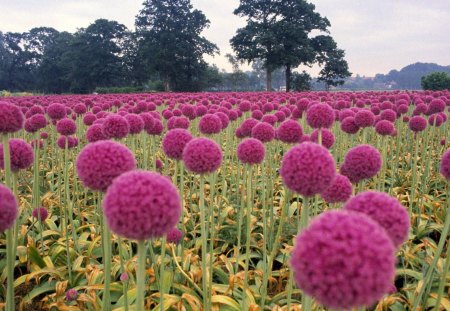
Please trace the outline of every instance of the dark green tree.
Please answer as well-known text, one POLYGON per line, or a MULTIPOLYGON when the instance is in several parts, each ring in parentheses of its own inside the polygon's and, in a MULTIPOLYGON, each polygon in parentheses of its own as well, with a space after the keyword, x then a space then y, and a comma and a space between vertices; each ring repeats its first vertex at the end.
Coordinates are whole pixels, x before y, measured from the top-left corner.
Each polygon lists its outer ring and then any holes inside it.
POLYGON ((298 91, 306 91, 311 90, 311 83, 312 79, 310 75, 306 72, 304 71, 300 73, 294 72, 292 75, 291 83, 293 90, 298 91))
POLYGON ((324 61, 324 65, 320 72, 317 80, 325 83, 327 91, 331 86, 336 86, 344 84, 346 78, 351 77, 351 72, 349 72, 348 63, 344 58, 345 54, 344 50, 338 49, 333 50, 333 51, 326 53, 326 57, 324 61))
POLYGON ((450 75, 445 72, 434 72, 421 78, 421 84, 423 89, 426 90, 434 90, 432 91, 441 90, 450 90, 450 75))
POLYGON ((203 54, 214 55, 218 50, 217 46, 201 35, 202 31, 209 26, 210 22, 202 12, 193 8, 189 0, 147 0, 143 2, 143 7, 136 17, 135 23, 139 40, 139 57, 148 72, 156 71, 164 82, 166 91, 173 90, 195 91, 200 88, 201 75, 205 73, 208 67, 203 58, 203 54))

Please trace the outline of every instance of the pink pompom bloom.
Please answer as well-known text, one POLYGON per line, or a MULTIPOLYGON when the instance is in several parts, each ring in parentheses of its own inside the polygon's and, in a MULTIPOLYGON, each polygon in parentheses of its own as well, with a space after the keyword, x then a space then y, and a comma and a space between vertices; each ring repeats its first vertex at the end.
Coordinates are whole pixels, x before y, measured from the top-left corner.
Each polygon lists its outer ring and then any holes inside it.
POLYGON ((307 197, 317 194, 327 189, 331 184, 336 174, 336 168, 334 159, 327 149, 317 144, 309 142, 305 142, 292 148, 284 155, 281 166, 280 173, 284 183, 288 189, 307 197))
POLYGON ((138 134, 143 130, 145 125, 144 122, 144 121, 139 115, 135 114, 128 114, 124 116, 129 125, 129 133, 132 134, 138 134))
POLYGON ((25 120, 25 118, 20 108, 12 104, 5 102, 0 102, 0 133, 4 134, 17 132, 23 128, 25 120))
POLYGON ((314 104, 307 110, 306 115, 306 119, 308 124, 313 128, 329 128, 333 125, 335 118, 334 111, 329 105, 325 104, 314 104))
POLYGON ((32 212, 32 216, 38 221, 40 217, 40 221, 44 222, 47 218, 48 216, 48 211, 44 207, 40 207, 38 208, 34 208, 32 212))
POLYGON ((74 137, 70 136, 60 136, 57 141, 57 144, 59 148, 64 149, 66 148, 66 142, 67 144, 67 148, 70 149, 74 148, 78 146, 78 139, 74 137))
POLYGON ((320 194, 325 201, 331 203, 345 202, 351 197, 352 193, 352 185, 349 179, 345 176, 340 174, 336 174, 335 178, 329 187, 324 191, 320 193, 320 194))
POLYGON ((3 232, 12 227, 16 219, 18 214, 17 201, 14 195, 11 190, 2 184, 0 184, 0 233, 3 232))
POLYGON ((356 123, 354 117, 348 116, 350 117, 346 117, 341 123, 340 127, 342 131, 348 134, 355 134, 359 131, 359 127, 356 123))
POLYGON ((277 130, 277 138, 281 141, 287 143, 299 143, 301 138, 303 135, 303 130, 300 124, 296 121, 292 119, 284 121, 280 124, 277 130))
POLYGON ((409 121, 409 127, 414 133, 420 132, 426 129, 427 125, 427 120, 421 116, 413 116, 409 121))
MULTIPOLYGON (((16 172, 22 169, 26 169, 32 166, 34 159, 34 154, 32 146, 26 142, 20 139, 9 139, 10 159, 10 165, 11 171, 16 172)), ((3 144, 0 144, 0 168, 4 170, 4 153, 3 144)))
POLYGON ((381 169, 382 161, 380 152, 377 149, 370 145, 360 145, 350 149, 347 153, 345 157, 344 162, 340 169, 340 173, 348 177, 352 183, 357 183, 362 180, 371 178, 375 176, 379 171, 381 169))
POLYGON ((240 142, 237 149, 237 156, 240 161, 246 164, 260 164, 264 159, 265 153, 265 149, 264 144, 260 141, 256 139, 252 138, 248 138, 240 142))
POLYGON ((167 242, 177 244, 182 240, 183 236, 183 232, 177 228, 175 227, 168 232, 166 238, 167 238, 167 242))
POLYGON ((397 199, 392 197, 385 193, 373 191, 369 191, 360 193, 351 199, 344 205, 343 209, 351 211, 364 213, 380 224, 386 231, 395 246, 398 247, 407 239, 410 226, 409 216, 406 209, 397 199))
POLYGON ((259 123, 259 121, 255 119, 251 118, 250 118, 243 121, 240 127, 242 137, 247 137, 251 136, 251 134, 253 127, 259 123))
POLYGON ((251 133, 252 138, 258 139, 259 140, 264 143, 272 141, 275 137, 275 130, 271 124, 264 122, 260 122, 253 127, 251 133))
POLYGON ((321 136, 322 144, 325 148, 329 149, 334 145, 335 139, 334 134, 329 130, 325 128, 324 129, 317 129, 312 132, 310 136, 310 140, 313 142, 318 143, 319 130, 321 131, 321 136))
POLYGON ((356 124, 359 128, 372 127, 375 122, 375 116, 373 112, 369 110, 365 109, 358 111, 355 115, 354 119, 356 124))
POLYGON ((78 297, 78 291, 74 289, 69 289, 66 293, 65 297, 67 301, 73 301, 77 299, 78 297))
POLYGON ((450 181, 450 150, 447 150, 443 156, 441 160, 440 171, 441 174, 449 181, 450 181))
POLYGON ((170 158, 178 160, 182 159, 183 150, 188 142, 192 139, 192 135, 188 130, 182 129, 172 129, 166 133, 162 141, 162 145, 164 153, 170 158))
POLYGON ((102 125, 102 130, 104 135, 107 139, 114 138, 119 139, 123 138, 127 136, 129 132, 129 125, 126 119, 123 117, 119 115, 109 115, 105 120, 102 125))
POLYGON ((211 173, 217 170, 220 166, 222 162, 222 152, 220 146, 214 141, 207 138, 194 138, 185 146, 182 157, 185 165, 188 170, 195 173, 200 174, 204 174, 211 173))
POLYGON ((376 133, 380 135, 385 136, 393 135, 394 131, 395 131, 395 127, 393 123, 387 120, 380 120, 380 121, 376 123, 375 128, 376 133))
POLYGON ((54 120, 58 120, 63 119, 66 115, 67 113, 66 108, 64 105, 57 103, 53 103, 47 107, 47 113, 50 118, 54 120))
POLYGON ((107 139, 103 133, 103 130, 102 125, 98 124, 93 124, 95 125, 90 126, 86 132, 86 138, 89 143, 91 143, 102 140, 106 140, 107 139))
POLYGON ((76 169, 82 183, 91 190, 104 192, 115 178, 126 172, 136 168, 136 161, 131 151, 124 145, 111 141, 101 141, 89 144, 82 149, 78 156, 76 163, 76 169))
POLYGON ((56 125, 56 129, 58 133, 64 136, 68 136, 73 135, 76 133, 76 128, 77 130, 76 123, 71 119, 65 118, 60 120, 59 120, 56 125))
POLYGON ((116 178, 108 189, 103 204, 105 216, 110 229, 115 233, 128 239, 143 240, 160 237, 168 233, 178 222, 181 212, 181 201, 177 189, 168 178, 153 172, 143 171, 132 171, 123 174, 116 178))
POLYGON ((349 309, 362 306, 370 306, 390 291, 395 274, 395 249, 384 229, 369 217, 361 213, 342 211, 328 211, 315 218, 308 227, 297 236, 292 253, 290 264, 293 270, 296 283, 306 294, 312 296, 320 303, 329 308, 338 309, 349 309))
POLYGON ((199 131, 203 134, 207 135, 220 133, 222 129, 222 122, 219 116, 218 115, 210 114, 206 114, 200 119, 199 124, 199 131))

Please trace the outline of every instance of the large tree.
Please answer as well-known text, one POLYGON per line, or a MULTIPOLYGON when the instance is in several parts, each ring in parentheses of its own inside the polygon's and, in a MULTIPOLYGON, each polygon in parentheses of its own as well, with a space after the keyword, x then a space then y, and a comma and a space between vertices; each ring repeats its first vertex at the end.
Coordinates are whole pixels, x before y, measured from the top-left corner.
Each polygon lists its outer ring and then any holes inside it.
POLYGON ((312 65, 316 59, 317 52, 314 48, 311 33, 316 32, 326 32, 330 24, 328 20, 315 11, 315 6, 303 0, 241 0, 239 6, 233 14, 247 18, 247 25, 239 29, 230 42, 238 57, 249 62, 253 62, 258 58, 263 60, 266 69, 267 85, 267 90, 272 90, 272 73, 274 69, 285 66, 286 82, 286 90, 290 90, 291 70, 302 64, 307 65, 312 65))
POLYGON ((139 54, 143 64, 149 72, 156 71, 164 82, 166 91, 172 90, 185 90, 190 91, 199 89, 201 82, 201 77, 206 71, 208 67, 203 58, 204 54, 212 55, 218 51, 218 47, 201 35, 202 31, 209 26, 209 21, 201 11, 194 9, 189 0, 147 0, 143 2, 143 7, 137 16, 135 23, 139 40, 139 54))
POLYGON ((336 86, 344 84, 346 78, 351 76, 351 72, 349 70, 348 64, 344 57, 346 56, 344 50, 337 48, 327 53, 324 61, 324 65, 319 74, 318 81, 322 81, 326 84, 326 89, 329 90, 330 86, 336 86))

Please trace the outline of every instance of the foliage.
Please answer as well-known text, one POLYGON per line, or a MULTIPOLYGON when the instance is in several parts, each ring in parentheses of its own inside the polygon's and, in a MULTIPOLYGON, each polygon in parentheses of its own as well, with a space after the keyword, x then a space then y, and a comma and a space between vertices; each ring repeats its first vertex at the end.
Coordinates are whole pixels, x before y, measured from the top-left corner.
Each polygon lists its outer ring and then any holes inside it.
POLYGON ((348 69, 348 63, 344 58, 345 52, 340 49, 336 49, 331 52, 327 53, 324 66, 321 70, 319 74, 318 81, 322 81, 326 83, 327 89, 331 86, 335 86, 344 84, 346 78, 352 75, 351 74, 348 69))
POLYGON ((312 79, 310 75, 304 71, 301 73, 297 73, 295 72, 292 77, 292 81, 291 82, 293 90, 298 91, 306 91, 311 90, 311 81, 312 79))
POLYGON ((432 91, 441 90, 450 90, 450 75, 445 72, 435 72, 421 78, 421 84, 423 89, 426 90, 434 90, 432 91))

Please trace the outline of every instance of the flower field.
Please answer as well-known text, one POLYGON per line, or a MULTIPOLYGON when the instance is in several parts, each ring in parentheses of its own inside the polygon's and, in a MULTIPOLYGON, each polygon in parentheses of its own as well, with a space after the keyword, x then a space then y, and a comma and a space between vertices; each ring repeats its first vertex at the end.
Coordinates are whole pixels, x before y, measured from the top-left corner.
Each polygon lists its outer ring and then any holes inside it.
POLYGON ((449 114, 450 92, 415 92, 195 93, 173 93, 4 97, 0 104, 0 309, 11 310, 389 310, 450 310, 450 188, 449 114))

